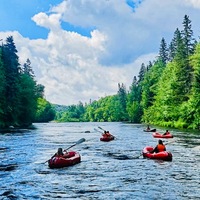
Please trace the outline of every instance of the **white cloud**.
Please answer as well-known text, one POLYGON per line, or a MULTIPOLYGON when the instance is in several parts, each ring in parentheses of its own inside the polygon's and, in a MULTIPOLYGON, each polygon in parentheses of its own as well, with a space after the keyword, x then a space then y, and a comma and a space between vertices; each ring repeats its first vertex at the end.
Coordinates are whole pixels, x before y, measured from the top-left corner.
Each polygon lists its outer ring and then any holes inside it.
POLYGON ((199 28, 198 20, 200 16, 199 7, 199 1, 190 0, 168 0, 162 1, 158 0, 144 1, 133 11, 123 0, 105 0, 100 1, 86 0, 69 0, 51 8, 50 13, 39 13, 32 17, 33 21, 39 26, 49 29, 49 33, 47 39, 34 39, 24 38, 17 32, 0 32, 0 38, 5 38, 9 35, 13 35, 18 50, 18 54, 22 64, 29 57, 36 75, 37 81, 45 86, 45 96, 50 102, 60 104, 76 104, 80 101, 87 102, 91 99, 97 99, 106 95, 116 94, 118 89, 118 83, 124 83, 128 89, 133 79, 133 76, 137 76, 142 63, 147 63, 154 60, 158 51, 162 36, 170 42, 173 33, 177 27, 182 27, 183 16, 187 13, 192 21, 193 29, 198 34, 199 28), (61 29, 62 20, 75 26, 81 26, 85 28, 92 27, 96 27, 91 33, 91 37, 87 37, 83 36, 78 33, 61 29))
POLYGON ((39 13, 32 17, 32 20, 38 25, 46 28, 51 30, 58 31, 56 30, 60 29, 60 21, 61 15, 59 14, 52 14, 48 16, 46 13, 39 12, 41 13, 39 13))
POLYGON ((200 6, 200 1, 198 0, 185 0, 185 2, 191 5, 195 8, 198 8, 199 10, 200 6))

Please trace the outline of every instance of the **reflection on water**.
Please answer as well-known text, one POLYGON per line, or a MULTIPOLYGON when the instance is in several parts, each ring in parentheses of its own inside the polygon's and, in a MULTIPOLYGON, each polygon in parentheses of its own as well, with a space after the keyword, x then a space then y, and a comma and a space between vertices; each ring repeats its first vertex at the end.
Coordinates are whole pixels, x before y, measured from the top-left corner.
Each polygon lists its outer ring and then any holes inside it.
MULTIPOLYGON (((50 123, 48 124, 34 124, 38 129, 25 132, 0 134, 0 199, 45 199, 102 199, 106 200, 119 199, 164 199, 168 200, 179 199, 199 199, 200 195, 200 174, 199 170, 200 164, 200 155, 199 151, 200 139, 200 135, 192 133, 188 135, 176 130, 170 130, 175 137, 164 141, 172 141, 167 144, 167 148, 173 155, 173 162, 168 162, 153 160, 143 159, 141 155, 141 151, 146 145, 155 146, 157 143, 157 139, 153 138, 151 133, 143 132, 144 127, 140 125, 117 123, 50 123), (81 154, 81 163, 67 168, 57 169, 49 169, 46 161, 54 154, 58 147, 68 148, 81 138, 85 138, 87 140, 71 149, 77 151, 81 154), (99 126, 115 135, 117 139, 106 143, 99 140, 101 134, 93 129, 99 126)), ((161 133, 165 131, 160 129, 161 133)))

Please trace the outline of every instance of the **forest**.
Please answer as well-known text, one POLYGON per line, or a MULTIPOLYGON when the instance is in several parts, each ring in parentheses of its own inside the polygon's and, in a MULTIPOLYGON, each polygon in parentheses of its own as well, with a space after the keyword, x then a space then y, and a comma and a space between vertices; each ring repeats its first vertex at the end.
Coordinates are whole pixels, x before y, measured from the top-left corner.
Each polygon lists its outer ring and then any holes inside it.
POLYGON ((19 58, 17 55, 17 51, 12 35, 6 38, 6 43, 1 45, 0 48, 0 96, 0 130, 5 129, 10 127, 25 128, 30 127, 33 122, 46 121, 52 120, 55 116, 55 112, 52 106, 48 101, 44 99, 44 86, 36 83, 34 73, 32 69, 30 60, 28 58, 22 66, 19 62, 19 58))
POLYGON ((17 50, 12 36, 7 37, 6 42, 0 46, 0 92, 1 96, 0 101, 0 129, 11 127, 28 127, 34 122, 48 122, 53 120, 59 122, 120 122, 143 123, 168 127, 195 129, 200 129, 200 43, 193 37, 192 22, 186 14, 183 19, 183 30, 175 29, 171 42, 168 45, 164 38, 161 39, 157 60, 151 61, 146 65, 142 62, 138 76, 133 76, 132 84, 128 88, 122 83, 118 83, 118 90, 115 95, 103 97, 98 100, 92 101, 85 103, 80 102, 76 105, 63 106, 61 105, 53 105, 44 98, 44 86, 36 82, 34 73, 31 66, 31 62, 27 57, 27 61, 22 65, 19 63, 19 59, 17 55, 17 50))
POLYGON ((161 39, 158 57, 153 61, 149 61, 148 65, 142 64, 138 76, 133 76, 133 80, 131 86, 127 89, 123 83, 118 83, 118 90, 116 95, 108 96, 92 102, 83 104, 81 101, 76 105, 67 106, 58 112, 56 114, 55 120, 59 122, 70 122, 89 121, 100 122, 127 121, 133 123, 145 123, 168 127, 195 129, 200 129, 200 43, 193 37, 192 23, 189 16, 185 15, 182 24, 182 30, 176 29, 173 34, 171 42, 168 45, 164 37, 161 39))

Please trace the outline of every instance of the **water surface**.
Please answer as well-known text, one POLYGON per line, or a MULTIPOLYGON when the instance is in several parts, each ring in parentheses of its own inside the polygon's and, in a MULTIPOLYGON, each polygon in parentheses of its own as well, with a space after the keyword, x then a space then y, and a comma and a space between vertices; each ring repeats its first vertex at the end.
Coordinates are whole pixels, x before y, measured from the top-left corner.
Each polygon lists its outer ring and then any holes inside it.
MULTIPOLYGON (((143 132, 144 126, 136 124, 114 123, 45 123, 43 124, 35 124, 37 129, 16 133, 8 133, 0 134, 0 200, 17 199, 21 200, 26 199, 30 200, 35 199, 47 200, 56 199, 81 199, 89 200, 97 199, 108 200, 117 199, 121 200, 130 199, 138 200, 149 199, 175 200, 176 199, 185 200, 189 199, 193 200, 200 199, 200 135, 197 133, 191 133, 175 130, 169 130, 175 137, 172 139, 165 139, 167 150, 173 153, 173 162, 143 159, 140 155, 143 148, 148 145, 153 146, 157 145, 157 139, 153 138, 151 133, 143 132), (85 142, 75 146, 71 150, 78 151, 81 155, 81 163, 70 167, 59 169, 49 169, 46 161, 54 154, 58 147, 68 148, 81 138, 86 138, 85 142), (110 142, 100 142, 101 133, 94 130, 94 128, 98 129, 98 126, 110 131, 117 138, 110 142)), ((165 130, 156 127, 163 134, 165 130)))

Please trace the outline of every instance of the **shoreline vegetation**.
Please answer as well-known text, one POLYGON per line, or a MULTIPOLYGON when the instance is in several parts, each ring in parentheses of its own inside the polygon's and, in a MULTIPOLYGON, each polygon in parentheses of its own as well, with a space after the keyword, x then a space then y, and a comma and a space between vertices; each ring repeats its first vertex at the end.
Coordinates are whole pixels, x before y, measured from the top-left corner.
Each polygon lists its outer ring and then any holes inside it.
POLYGON ((189 16, 185 15, 182 24, 184 29, 180 30, 177 28, 174 32, 173 38, 169 44, 162 37, 160 45, 158 57, 153 61, 149 61, 148 65, 142 64, 138 76, 134 76, 132 83, 128 90, 126 88, 124 84, 118 83, 118 91, 116 95, 108 96, 84 105, 80 101, 78 105, 71 105, 56 112, 55 120, 58 122, 76 122, 80 121, 109 122, 120 122, 128 121, 132 123, 139 123, 150 124, 156 126, 177 128, 180 129, 200 129, 200 56, 200 42, 195 39, 193 35, 192 25, 189 16))
POLYGON ((162 37, 160 45, 158 56, 155 61, 151 61, 146 65, 142 62, 138 76, 133 76, 132 84, 128 88, 122 83, 118 83, 118 90, 115 95, 107 96, 84 104, 80 102, 76 105, 65 106, 52 104, 44 99, 44 86, 36 83, 30 60, 28 59, 24 65, 20 65, 18 61, 17 51, 12 36, 8 37, 5 44, 0 45, 0 93, 3 98, 0 101, 0 129, 12 126, 15 127, 24 127, 35 122, 48 122, 53 120, 56 122, 125 122, 149 124, 153 126, 169 127, 181 129, 200 129, 200 42, 195 39, 193 35, 192 25, 189 16, 185 15, 182 24, 183 30, 175 29, 172 40, 168 43, 162 37))
POLYGON ((23 127, 15 127, 11 126, 6 128, 0 128, 0 132, 1 134, 8 133, 22 133, 27 132, 27 131, 36 129, 36 128, 32 123, 31 125, 23 127))

